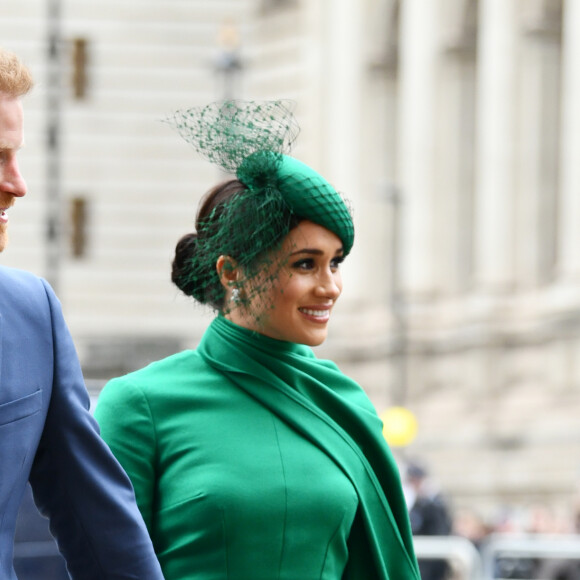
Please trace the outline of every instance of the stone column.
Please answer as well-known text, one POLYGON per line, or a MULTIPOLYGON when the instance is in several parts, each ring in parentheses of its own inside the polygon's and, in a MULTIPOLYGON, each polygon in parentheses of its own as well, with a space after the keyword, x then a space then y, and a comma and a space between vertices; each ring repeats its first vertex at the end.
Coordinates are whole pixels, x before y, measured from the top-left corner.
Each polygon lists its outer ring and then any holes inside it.
POLYGON ((434 209, 434 216, 436 220, 437 268, 438 287, 446 294, 463 292, 470 287, 473 265, 473 232, 474 166, 475 148, 474 144, 476 92, 476 54, 477 22, 474 5, 466 0, 442 3, 441 24, 440 29, 442 47, 438 73, 439 82, 436 115, 436 182, 437 202, 434 209))
POLYGON ((553 272, 556 249, 556 213, 558 190, 558 169, 560 130, 560 109, 561 89, 560 85, 561 35, 560 16, 558 12, 551 16, 546 12, 545 3, 525 5, 529 8, 521 13, 522 27, 519 94, 521 95, 518 106, 519 132, 516 225, 517 235, 515 269, 519 286, 533 287, 550 280, 553 272), (536 6, 545 9, 540 12, 536 6))
POLYGON ((437 49, 436 32, 437 2, 420 0, 406 0, 400 5, 399 76, 399 181, 402 200, 401 212, 402 222, 402 258, 400 262, 402 287, 410 298, 424 295, 432 290, 434 280, 433 273, 436 266, 433 255, 434 235, 433 209, 434 203, 434 111, 435 102, 437 49))
POLYGON ((362 51, 362 13, 365 4, 348 0, 325 0, 325 10, 320 13, 323 19, 320 24, 325 38, 322 71, 324 82, 320 87, 322 96, 321 111, 324 121, 324 137, 321 145, 322 161, 320 169, 330 182, 352 202, 358 241, 354 248, 352 256, 344 265, 345 283, 344 298, 348 300, 357 296, 363 299, 373 290, 368 286, 375 265, 371 257, 363 252, 360 238, 364 237, 364 217, 357 211, 358 197, 362 196, 359 158, 364 154, 360 146, 361 120, 361 94, 363 56, 362 51))
POLYGON ((580 1, 569 0, 564 3, 562 51, 562 115, 561 119, 560 214, 559 258, 558 271, 560 279, 564 282, 580 280, 580 63, 578 59, 580 55, 580 1))
POLYGON ((354 195, 358 181, 356 158, 360 153, 358 146, 360 135, 360 91, 362 54, 361 53, 361 14, 362 6, 350 0, 326 0, 327 8, 324 13, 327 43, 325 58, 325 69, 326 85, 323 89, 326 97, 324 114, 326 118, 327 136, 324 148, 328 165, 334 180, 354 195))
POLYGON ((514 225, 515 171, 515 139, 517 110, 516 87, 517 0, 486 0, 479 3, 479 24, 478 53, 479 63, 477 119, 476 164, 477 169, 475 211, 475 280, 482 290, 503 290, 513 282, 514 254, 513 229, 514 225))

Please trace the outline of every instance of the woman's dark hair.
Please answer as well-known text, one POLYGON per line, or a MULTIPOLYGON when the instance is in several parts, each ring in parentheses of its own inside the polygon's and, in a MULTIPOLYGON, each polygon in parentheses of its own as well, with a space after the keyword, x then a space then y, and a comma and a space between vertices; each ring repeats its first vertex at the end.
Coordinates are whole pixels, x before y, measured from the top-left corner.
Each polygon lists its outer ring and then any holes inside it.
POLYGON ((302 219, 293 214, 286 204, 278 200, 264 203, 259 199, 255 199, 244 184, 238 180, 234 179, 219 184, 210 190, 202 199, 196 218, 196 231, 185 235, 178 241, 172 266, 172 282, 185 294, 218 310, 222 310, 225 292, 216 271, 216 262, 220 255, 230 256, 240 265, 245 268, 248 275, 257 274, 260 269, 259 263, 265 252, 270 251, 282 240, 286 233, 298 225, 302 219), (256 233, 274 214, 278 226, 271 228, 271 235, 264 237, 256 233), (243 231, 229 231, 233 223, 243 231))
POLYGON ((197 243, 200 230, 205 228, 204 235, 210 234, 211 224, 215 226, 227 202, 234 196, 246 190, 246 186, 237 180, 229 180, 219 184, 206 193, 200 204, 196 219, 196 231, 184 235, 177 243, 172 267, 171 280, 183 293, 194 298, 203 304, 207 303, 217 309, 221 308, 223 300, 223 292, 221 292, 221 283, 215 271, 215 264, 218 257, 207 262, 206 266, 211 266, 211 270, 192 272, 198 262, 195 258, 199 249, 197 243), (212 300, 207 297, 217 297, 221 296, 221 300, 212 300))

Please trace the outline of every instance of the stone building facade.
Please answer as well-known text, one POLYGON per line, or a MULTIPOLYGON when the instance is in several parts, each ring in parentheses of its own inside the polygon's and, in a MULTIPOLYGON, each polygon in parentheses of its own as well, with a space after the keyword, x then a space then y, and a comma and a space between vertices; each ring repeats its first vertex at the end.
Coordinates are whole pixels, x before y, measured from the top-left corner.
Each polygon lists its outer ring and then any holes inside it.
POLYGON ((456 505, 475 505, 489 511, 498 504, 542 500, 564 510, 570 507, 580 473, 580 163, 580 3, 571 0, 102 0, 22 0, 4 7, 0 27, 2 43, 25 57, 39 83, 27 100, 26 147, 20 157, 31 193, 12 210, 11 243, 1 263, 27 268, 49 278, 61 298, 89 383, 97 388, 106 379, 178 349, 195 346, 210 316, 179 296, 168 280, 173 248, 178 237, 191 229, 198 200, 219 175, 160 120, 174 109, 203 104, 227 95, 245 99, 286 98, 294 100, 302 132, 294 154, 322 172, 354 202, 357 246, 344 267, 345 291, 320 356, 331 356, 365 387, 379 411, 397 403, 411 408, 420 423, 417 439, 399 454, 425 457, 456 505), (50 54, 50 37, 58 38, 59 55, 50 54), (55 70, 61 71, 59 92, 53 92, 55 70))

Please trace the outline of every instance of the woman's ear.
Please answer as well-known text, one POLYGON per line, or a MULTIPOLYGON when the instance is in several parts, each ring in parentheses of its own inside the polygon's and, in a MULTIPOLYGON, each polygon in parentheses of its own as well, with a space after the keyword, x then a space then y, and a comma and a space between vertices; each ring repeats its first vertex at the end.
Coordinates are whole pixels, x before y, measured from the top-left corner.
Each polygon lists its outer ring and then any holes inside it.
POLYGON ((216 270, 221 283, 226 290, 231 289, 234 284, 240 280, 240 272, 236 261, 232 257, 221 255, 216 262, 216 270))

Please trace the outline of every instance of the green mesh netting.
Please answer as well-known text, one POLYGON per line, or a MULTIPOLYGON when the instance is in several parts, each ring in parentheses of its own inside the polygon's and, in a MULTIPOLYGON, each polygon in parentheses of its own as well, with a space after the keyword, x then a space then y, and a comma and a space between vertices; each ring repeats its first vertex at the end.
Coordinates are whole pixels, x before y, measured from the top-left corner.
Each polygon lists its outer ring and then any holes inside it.
POLYGON ((229 173, 234 174, 246 158, 253 153, 261 151, 274 152, 280 154, 290 152, 299 133, 299 127, 293 115, 291 101, 244 102, 236 100, 212 103, 207 106, 176 111, 167 121, 176 128, 182 137, 200 154, 212 163, 220 167, 229 173))
POLYGON ((354 237, 353 221, 348 206, 342 197, 321 175, 305 164, 287 155, 296 139, 299 129, 288 101, 251 102, 227 101, 176 112, 167 120, 198 153, 227 172, 237 176, 242 188, 202 219, 198 216, 195 233, 188 238, 189 259, 178 275, 178 286, 201 302, 225 311, 229 306, 224 304, 224 291, 216 272, 216 261, 220 255, 231 256, 243 270, 245 277, 244 294, 237 296, 236 306, 255 303, 257 295, 267 297, 283 263, 277 262, 276 251, 293 224, 300 219, 307 219, 325 227, 342 239, 345 256, 351 251, 354 237))

